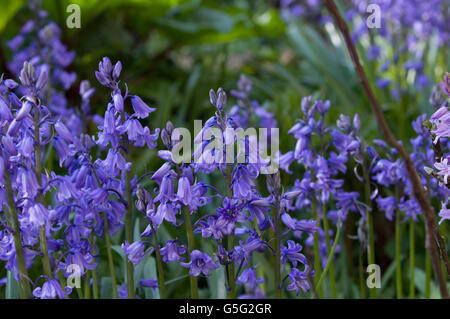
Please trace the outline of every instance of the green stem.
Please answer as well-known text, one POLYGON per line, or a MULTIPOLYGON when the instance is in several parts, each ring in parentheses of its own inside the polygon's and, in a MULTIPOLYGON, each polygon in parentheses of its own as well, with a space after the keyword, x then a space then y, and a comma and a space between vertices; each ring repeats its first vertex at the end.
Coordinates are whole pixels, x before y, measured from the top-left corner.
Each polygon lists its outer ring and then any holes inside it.
MULTIPOLYGON (((265 276, 264 270, 263 267, 257 267, 256 271, 257 271, 258 278, 263 277, 261 278, 265 278, 265 276)), ((264 279, 264 281, 259 285, 260 289, 264 292, 264 295, 266 292, 266 287, 265 285, 266 279, 264 279)), ((254 218, 253 221, 253 225, 255 229, 258 229, 258 222, 256 218, 254 218)), ((254 258, 254 256, 251 257, 254 258)), ((253 258, 252 261, 253 263, 253 258)))
POLYGON ((7 167, 6 160, 5 156, 3 154, 4 168, 4 181, 7 195, 7 199, 8 207, 4 206, 4 210, 8 217, 7 219, 9 227, 13 230, 14 245, 15 247, 17 262, 19 270, 19 275, 20 283, 19 281, 21 296, 22 298, 27 299, 31 297, 31 292, 30 285, 28 279, 28 273, 27 271, 22 243, 20 227, 15 203, 13 193, 11 179, 9 171, 7 167))
POLYGON ((118 299, 117 285, 116 280, 114 264, 111 246, 111 241, 109 233, 109 229, 106 212, 103 214, 104 224, 104 230, 105 236, 108 261, 111 277, 113 293, 113 297, 114 299, 118 299))
POLYGON ((84 299, 84 295, 82 289, 80 288, 76 288, 77 293, 78 297, 78 299, 84 299))
MULTIPOLYGON (((229 286, 230 290, 227 294, 227 298, 229 299, 233 299, 236 297, 235 276, 235 267, 234 260, 230 263, 228 268, 229 272, 229 286)), ((228 165, 226 173, 227 191, 227 195, 229 199, 232 199, 231 178, 232 169, 231 165, 228 165)), ((230 251, 234 249, 234 228, 232 232, 232 233, 228 235, 228 251, 230 251)))
MULTIPOLYGON (((111 241, 109 231, 109 227, 107 218, 107 214, 105 211, 103 215, 104 226, 104 230, 108 260, 112 284, 113 294, 113 299, 118 299, 117 284, 115 273, 114 263, 113 258, 111 246, 111 241)), ((94 167, 92 167, 92 171, 97 182, 98 187, 101 187, 101 183, 97 173, 94 167)))
MULTIPOLYGON (((185 220, 187 237, 188 239, 188 244, 189 256, 191 253, 195 248, 195 240, 192 226, 190 214, 188 206, 184 206, 183 209, 185 220)), ((197 277, 191 276, 189 276, 190 280, 190 284, 191 296, 192 299, 198 299, 198 286, 197 277)))
MULTIPOLYGON (((371 201, 371 197, 370 178, 367 170, 366 163, 366 157, 362 166, 363 170, 363 175, 365 183, 364 185, 365 191, 365 202, 367 206, 367 210, 366 212, 367 218, 368 240, 367 254, 368 260, 369 265, 375 264, 375 252, 374 235, 373 218, 371 201)), ((376 299, 376 288, 374 287, 369 289, 370 299, 376 299)))
MULTIPOLYGON (((329 231, 329 224, 325 207, 323 207, 323 217, 324 229, 326 240, 327 252, 329 255, 331 248, 330 238, 329 231)), ((337 299, 336 283, 334 265, 334 258, 332 258, 330 262, 330 267, 329 265, 330 273, 330 277, 332 293, 332 298, 337 299)))
POLYGON ((425 265, 426 280, 425 281, 425 299, 430 299, 431 283, 432 270, 431 263, 431 259, 429 254, 427 250, 426 254, 425 265))
POLYGON ((86 271, 85 285, 84 288, 84 298, 87 299, 91 299, 90 279, 91 272, 89 269, 88 271, 86 271))
MULTIPOLYGON (((131 171, 125 171, 125 193, 127 205, 126 209, 125 222, 125 238, 127 242, 131 245, 133 242, 133 230, 132 201, 131 178, 131 171)), ((127 255, 127 299, 135 299, 134 274, 134 267, 133 263, 129 260, 127 255)), ((131 162, 129 155, 129 143, 128 136, 124 134, 123 141, 123 147, 125 151, 122 151, 125 158, 127 162, 131 162)), ((122 111, 121 116, 122 125, 125 121, 125 115, 122 111)))
MULTIPOLYGON (((315 277, 320 279, 322 271, 320 254, 319 241, 319 236, 318 232, 314 232, 314 257, 315 277)), ((317 206, 315 197, 313 197, 312 200, 311 204, 312 210, 313 220, 317 221, 317 227, 321 228, 320 227, 320 221, 317 215, 317 206)), ((324 298, 323 297, 323 288, 316 285, 316 289, 320 299, 324 298)))
POLYGON ((329 269, 331 262, 332 258, 333 259, 336 247, 340 236, 341 228, 341 222, 340 215, 338 215, 338 219, 336 236, 331 250, 329 256, 328 254, 327 262, 326 266, 317 284, 317 288, 320 288, 323 281, 329 269))
MULTIPOLYGON (((130 245, 133 241, 132 224, 132 202, 131 185, 131 181, 129 172, 125 172, 125 188, 126 200, 128 204, 126 209, 125 226, 126 239, 130 245)), ((135 299, 134 276, 134 267, 132 262, 127 258, 127 293, 128 291, 127 298, 130 299, 135 299)))
MULTIPOLYGON (((34 133, 35 155, 35 160, 36 164, 35 169, 36 176, 39 186, 42 186, 42 174, 41 151, 40 139, 39 124, 39 112, 37 104, 34 111, 34 133)), ((39 227, 40 248, 42 255, 42 261, 44 273, 47 277, 52 278, 52 274, 51 269, 48 251, 45 224, 39 227)), ((40 194, 36 197, 39 203, 44 204, 44 200, 42 194, 40 194)))
POLYGON ((402 279, 401 258, 401 226, 400 215, 399 211, 396 212, 395 225, 395 251, 396 273, 396 283, 397 299, 402 299, 402 279))
MULTIPOLYGON (((98 284, 98 279, 96 269, 95 267, 94 269, 92 269, 93 290, 93 297, 94 299, 98 299, 99 295, 98 284)), ((89 239, 91 246, 91 253, 94 257, 95 253, 95 236, 93 232, 92 231, 89 235, 89 239)))
POLYGON ((161 299, 166 299, 166 291, 164 275, 162 258, 161 257, 159 245, 156 231, 153 226, 154 225, 150 224, 151 226, 153 235, 156 258, 158 273, 158 277, 160 292, 161 299))
POLYGON ((279 217, 280 209, 280 201, 278 198, 273 209, 273 217, 275 224, 275 248, 274 246, 275 254, 275 265, 274 269, 275 281, 275 293, 277 299, 281 299, 281 264, 280 260, 281 256, 281 238, 280 215, 279 217))
POLYGON ((410 291, 409 298, 414 300, 415 296, 415 247, 414 236, 415 226, 415 222, 412 217, 409 222, 410 222, 409 236, 410 242, 410 288, 409 286, 410 291))
POLYGON ((364 275, 363 254, 363 249, 360 249, 359 256, 359 275, 360 291, 360 295, 361 299, 366 299, 366 291, 365 287, 366 287, 364 279, 364 275))

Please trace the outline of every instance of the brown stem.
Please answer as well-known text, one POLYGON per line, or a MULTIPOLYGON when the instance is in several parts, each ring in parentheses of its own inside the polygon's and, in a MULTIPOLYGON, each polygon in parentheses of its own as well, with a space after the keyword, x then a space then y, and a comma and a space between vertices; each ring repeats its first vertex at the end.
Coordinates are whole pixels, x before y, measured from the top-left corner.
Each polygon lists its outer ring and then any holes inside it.
MULTIPOLYGON (((433 238, 441 238, 435 219, 434 210, 425 192, 410 156, 406 150, 396 139, 390 129, 383 114, 381 106, 372 89, 368 81, 367 76, 361 64, 356 48, 352 41, 350 33, 347 24, 333 0, 324 0, 326 6, 335 20, 335 23, 341 32, 344 38, 352 60, 362 86, 368 98, 380 129, 387 143, 392 147, 396 149, 401 157, 404 161, 413 189, 414 196, 420 205, 425 217, 426 225, 426 246, 429 251, 434 270, 439 283, 442 298, 448 298, 448 293, 446 283, 440 263, 437 249, 433 238)), ((445 248, 442 251, 446 254, 445 248)))

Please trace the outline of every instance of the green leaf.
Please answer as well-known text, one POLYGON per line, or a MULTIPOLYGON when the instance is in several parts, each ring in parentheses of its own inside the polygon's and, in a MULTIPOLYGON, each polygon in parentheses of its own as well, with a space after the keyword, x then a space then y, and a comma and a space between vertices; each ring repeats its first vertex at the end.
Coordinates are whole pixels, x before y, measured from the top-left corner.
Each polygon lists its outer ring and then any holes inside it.
MULTIPOLYGON (((415 268, 414 278, 414 282, 416 287, 420 292, 423 295, 425 295, 426 273, 423 270, 419 268, 415 268)), ((440 292, 438 287, 434 281, 430 281, 430 298, 433 299, 440 299, 440 292)))
MULTIPOLYGON (((144 277, 146 279, 151 279, 153 278, 157 279, 157 277, 156 262, 154 257, 146 255, 143 271, 144 277)), ((147 298, 156 299, 160 299, 160 295, 159 288, 153 290, 152 288, 143 288, 145 293, 145 297, 147 298)))
POLYGON ((6 294, 6 299, 18 299, 19 297, 19 286, 17 281, 16 281, 12 272, 8 271, 7 274, 6 294))
POLYGON ((101 285, 100 298, 103 299, 112 299, 113 297, 112 285, 112 281, 111 277, 102 277, 101 280, 101 285))
POLYGON ((8 23, 15 15, 24 4, 23 0, 10 1, 12 0, 0 0, 0 33, 2 32, 8 23))

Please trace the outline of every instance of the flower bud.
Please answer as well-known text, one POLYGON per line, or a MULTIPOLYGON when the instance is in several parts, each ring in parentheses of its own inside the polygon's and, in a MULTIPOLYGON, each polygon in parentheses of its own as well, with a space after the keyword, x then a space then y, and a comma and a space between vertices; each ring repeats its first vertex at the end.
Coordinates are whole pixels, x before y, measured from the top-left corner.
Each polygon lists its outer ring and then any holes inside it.
POLYGON ((278 171, 277 173, 269 175, 267 175, 267 188, 269 192, 273 195, 278 195, 280 191, 281 185, 281 181, 280 174, 278 171))
POLYGON ((337 121, 337 127, 341 130, 345 132, 346 132, 350 131, 351 127, 350 119, 349 117, 342 114, 341 114, 338 120, 337 121))
POLYGON ((227 100, 227 96, 224 90, 221 88, 218 89, 217 99, 217 103, 216 105, 217 109, 221 111, 225 107, 227 100))
POLYGON ((210 89, 209 93, 210 97, 210 103, 215 106, 217 101, 217 98, 215 93, 213 89, 210 89))
POLYGON ((123 112, 124 108, 124 104, 122 95, 118 93, 115 93, 113 99, 114 103, 114 107, 117 112, 123 112))
POLYGON ((174 126, 172 122, 170 121, 169 120, 166 124, 166 128, 167 132, 171 135, 172 131, 173 133, 174 127, 174 126))
POLYGON ((446 101, 445 97, 444 97, 443 93, 438 85, 437 85, 433 87, 433 88, 429 98, 429 102, 434 108, 438 108, 442 106, 446 101))
POLYGON ((170 150, 172 147, 171 142, 171 138, 169 134, 166 129, 163 129, 161 132, 161 138, 163 142, 164 145, 170 150))
POLYGON ((356 132, 360 132, 359 131, 361 127, 361 123, 360 119, 359 114, 356 113, 354 116, 353 121, 353 127, 356 132))
POLYGON ((112 75, 115 81, 116 80, 119 78, 119 77, 121 73, 122 67, 122 65, 120 61, 119 61, 115 64, 112 75))
POLYGON ((57 121, 54 127, 59 136, 63 139, 68 143, 73 143, 74 140, 72 134, 69 130, 61 121, 57 121))

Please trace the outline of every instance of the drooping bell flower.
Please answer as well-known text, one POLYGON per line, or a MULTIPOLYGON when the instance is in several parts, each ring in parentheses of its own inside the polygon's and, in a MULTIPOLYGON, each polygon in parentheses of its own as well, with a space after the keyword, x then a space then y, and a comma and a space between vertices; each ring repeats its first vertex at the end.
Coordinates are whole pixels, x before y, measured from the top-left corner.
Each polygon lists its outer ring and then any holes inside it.
POLYGON ((298 262, 299 262, 306 265, 307 261, 306 257, 302 254, 299 252, 303 249, 301 245, 296 243, 292 240, 288 240, 287 242, 288 246, 281 246, 281 263, 283 264, 287 262, 288 261, 292 263, 293 267, 297 267, 298 262))
POLYGON ((131 98, 131 102, 133 109, 135 113, 133 114, 138 118, 144 118, 148 117, 149 114, 156 110, 155 108, 151 108, 144 102, 142 100, 139 96, 132 96, 131 98))
POLYGON ((257 285, 260 284, 264 282, 264 278, 261 276, 258 278, 256 274, 255 269, 251 267, 244 270, 241 275, 237 278, 236 283, 237 284, 245 284, 245 286, 247 291, 252 291, 257 288, 257 285))
POLYGON ((219 266, 214 262, 210 256, 198 250, 193 250, 190 255, 191 259, 189 263, 180 263, 181 267, 190 268, 189 273, 192 276, 197 277, 202 273, 206 276, 208 276, 210 271, 217 269, 219 266))
POLYGON ((182 255, 187 252, 186 251, 186 247, 181 244, 180 246, 179 241, 175 240, 168 240, 165 245, 160 251, 162 258, 162 260, 166 263, 183 260, 186 259, 180 255, 182 255))
POLYGON ((66 296, 70 294, 72 290, 69 286, 66 286, 64 290, 62 288, 57 280, 51 279, 50 279, 44 283, 42 287, 43 288, 39 287, 35 288, 33 292, 33 296, 40 299, 55 299, 57 298, 62 299, 67 299, 67 297, 66 296))
POLYGON ((184 205, 188 205, 189 203, 192 199, 192 187, 187 177, 183 176, 179 179, 178 185, 177 198, 177 199, 181 201, 184 205))
POLYGON ((299 295, 300 291, 307 292, 310 288, 310 287, 308 279, 308 266, 305 266, 305 271, 301 271, 296 268, 292 269, 288 276, 290 283, 286 288, 289 292, 295 290, 297 295, 299 295))
POLYGON ((140 262, 143 258, 145 254, 145 246, 143 242, 137 241, 130 244, 126 241, 121 245, 123 251, 127 256, 130 261, 135 265, 139 264, 140 262))

